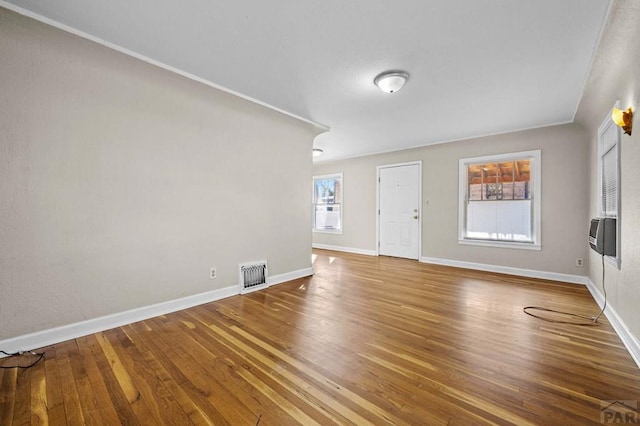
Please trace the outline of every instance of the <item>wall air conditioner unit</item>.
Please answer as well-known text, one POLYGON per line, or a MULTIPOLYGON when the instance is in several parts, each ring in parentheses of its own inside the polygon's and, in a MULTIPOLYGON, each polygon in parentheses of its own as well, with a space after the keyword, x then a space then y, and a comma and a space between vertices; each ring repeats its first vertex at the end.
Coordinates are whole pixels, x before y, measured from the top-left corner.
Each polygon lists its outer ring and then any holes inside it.
POLYGON ((267 281, 268 271, 266 261, 258 261, 256 262, 244 263, 239 265, 239 272, 240 294, 243 294, 263 289, 268 287, 267 281))
POLYGON ((615 218, 596 218, 591 220, 589 235, 589 243, 591 248, 599 254, 607 256, 616 256, 616 235, 617 231, 615 218))

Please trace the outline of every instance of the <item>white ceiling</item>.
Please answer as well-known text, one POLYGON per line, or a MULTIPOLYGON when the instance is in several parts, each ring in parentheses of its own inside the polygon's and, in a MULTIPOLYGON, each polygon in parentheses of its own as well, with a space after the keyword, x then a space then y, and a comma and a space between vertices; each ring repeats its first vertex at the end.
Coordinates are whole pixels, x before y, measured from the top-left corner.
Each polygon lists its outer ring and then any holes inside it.
POLYGON ((572 122, 609 6, 609 0, 406 0, 384 1, 362 0, 242 0, 230 1, 208 0, 173 1, 163 0, 10 0, 12 4, 27 11, 200 78, 308 120, 328 126, 332 130, 317 137, 314 144, 325 151, 320 161, 356 156, 568 122, 572 122), (377 73, 392 69, 406 70, 411 76, 404 89, 391 95, 383 93, 372 84, 377 73))

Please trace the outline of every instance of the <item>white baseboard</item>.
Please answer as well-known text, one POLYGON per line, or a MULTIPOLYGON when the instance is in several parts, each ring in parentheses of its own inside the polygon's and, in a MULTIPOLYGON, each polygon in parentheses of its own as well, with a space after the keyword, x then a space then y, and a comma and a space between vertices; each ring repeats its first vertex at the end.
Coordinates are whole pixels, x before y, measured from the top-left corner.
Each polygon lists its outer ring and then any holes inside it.
POLYGON ((95 333, 177 311, 239 294, 237 285, 181 298, 159 303, 130 310, 53 328, 0 341, 0 348, 7 352, 16 352, 20 350, 32 350, 95 333))
POLYGON ((308 267, 310 268, 306 268, 278 275, 270 276, 266 279, 269 286, 291 281, 296 279, 310 276, 314 274, 314 271, 312 267, 308 267))
MULTIPOLYGON (((610 303, 608 303, 604 313, 607 318, 627 349, 629 353, 640 369, 640 342, 630 331, 623 320, 617 313, 610 303)), ((587 287, 592 296, 601 309, 604 304, 604 297, 597 286, 589 279, 587 279, 587 287)))
POLYGON ((426 257, 421 257, 420 262, 456 267, 491 272, 503 273, 512 275, 550 280, 586 285, 588 278, 584 276, 566 274, 549 272, 494 265, 454 260, 426 257))
MULTIPOLYGON (((0 349, 10 353, 40 348, 95 333, 181 310, 240 294, 240 286, 238 284, 220 289, 155 304, 62 326, 11 338, 0 341, 0 349)), ((268 284, 273 285, 314 274, 312 267, 299 270, 268 277, 268 284)))
POLYGON ((366 255, 373 256, 377 256, 377 252, 375 250, 371 250, 347 247, 322 244, 313 243, 312 246, 313 248, 329 250, 345 252, 349 253, 366 255))

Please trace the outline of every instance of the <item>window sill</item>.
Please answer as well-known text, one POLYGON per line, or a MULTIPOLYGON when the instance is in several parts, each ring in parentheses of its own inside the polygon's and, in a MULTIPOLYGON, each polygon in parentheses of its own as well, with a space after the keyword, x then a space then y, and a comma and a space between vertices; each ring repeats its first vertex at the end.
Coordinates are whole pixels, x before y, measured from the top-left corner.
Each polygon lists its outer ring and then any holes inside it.
POLYGON ((312 229, 312 232, 315 233, 337 234, 342 234, 342 229, 338 230, 320 229, 312 229))
POLYGON ((610 264, 617 268, 619 270, 621 269, 621 265, 620 258, 618 257, 608 256, 604 256, 605 261, 610 264))
POLYGON ((470 239, 459 239, 457 243, 464 245, 469 245, 489 247, 502 248, 517 249, 528 250, 532 250, 541 251, 541 245, 532 243, 524 243, 501 241, 478 240, 470 239))

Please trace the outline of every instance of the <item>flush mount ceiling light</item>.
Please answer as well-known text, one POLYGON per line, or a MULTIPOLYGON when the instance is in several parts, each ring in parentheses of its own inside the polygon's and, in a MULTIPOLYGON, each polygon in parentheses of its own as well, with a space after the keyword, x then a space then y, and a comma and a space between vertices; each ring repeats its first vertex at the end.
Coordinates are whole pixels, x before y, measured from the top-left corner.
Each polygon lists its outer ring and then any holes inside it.
POLYGON ((374 84, 377 86, 383 91, 387 93, 393 93, 401 89, 409 78, 409 73, 402 71, 387 71, 378 75, 374 80, 374 84))
POLYGON ((323 154, 323 150, 318 148, 313 148, 312 153, 313 153, 313 157, 318 157, 322 155, 323 154))

